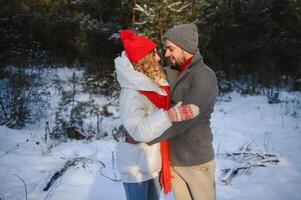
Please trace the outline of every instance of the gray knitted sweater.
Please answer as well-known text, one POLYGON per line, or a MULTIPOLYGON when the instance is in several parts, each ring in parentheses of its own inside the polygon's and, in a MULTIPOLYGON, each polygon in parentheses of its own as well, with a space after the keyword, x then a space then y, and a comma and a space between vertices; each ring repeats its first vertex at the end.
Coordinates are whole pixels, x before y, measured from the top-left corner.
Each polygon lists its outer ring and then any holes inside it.
POLYGON ((213 135, 211 130, 210 123, 211 113, 213 112, 214 106, 218 92, 217 80, 215 74, 208 66, 204 64, 202 57, 199 51, 197 51, 194 56, 189 66, 178 76, 178 71, 167 68, 166 70, 171 89, 171 106, 175 105, 177 102, 181 101, 185 104, 196 104, 200 109, 200 114, 196 118, 187 121, 174 123, 164 134, 150 143, 151 144, 156 143, 164 139, 168 139, 170 146, 170 153, 171 165, 176 166, 188 166, 202 164, 214 159, 214 152, 212 143, 213 139, 213 135))

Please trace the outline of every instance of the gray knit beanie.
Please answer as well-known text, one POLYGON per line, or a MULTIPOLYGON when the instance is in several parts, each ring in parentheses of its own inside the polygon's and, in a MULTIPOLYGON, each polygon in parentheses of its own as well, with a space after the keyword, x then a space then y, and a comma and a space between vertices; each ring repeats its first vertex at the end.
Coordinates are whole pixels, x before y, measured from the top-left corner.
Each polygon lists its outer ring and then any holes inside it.
POLYGON ((181 25, 176 25, 172 28, 167 31, 164 36, 164 39, 168 39, 169 40, 178 46, 182 49, 188 52, 193 54, 197 51, 198 47, 198 32, 197 27, 193 24, 179 24, 181 25))

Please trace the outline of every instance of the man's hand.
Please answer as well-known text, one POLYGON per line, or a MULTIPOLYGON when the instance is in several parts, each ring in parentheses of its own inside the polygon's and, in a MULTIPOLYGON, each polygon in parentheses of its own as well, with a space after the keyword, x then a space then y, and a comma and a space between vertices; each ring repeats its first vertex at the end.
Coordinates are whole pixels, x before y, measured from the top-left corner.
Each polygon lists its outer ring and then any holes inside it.
POLYGON ((133 139, 127 131, 125 133, 125 142, 132 144, 139 144, 140 142, 133 139))
POLYGON ((190 104, 182 105, 182 102, 180 102, 174 106, 167 111, 168 116, 170 120, 170 122, 177 122, 189 120, 195 117, 199 114, 199 107, 193 104, 190 104))

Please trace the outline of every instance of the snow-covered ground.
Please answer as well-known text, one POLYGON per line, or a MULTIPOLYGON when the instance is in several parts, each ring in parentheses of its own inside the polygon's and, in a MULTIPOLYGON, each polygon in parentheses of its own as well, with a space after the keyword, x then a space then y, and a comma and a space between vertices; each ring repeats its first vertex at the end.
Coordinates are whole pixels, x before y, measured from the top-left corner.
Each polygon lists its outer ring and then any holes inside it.
MULTIPOLYGON (((301 93, 293 93, 281 92, 280 99, 290 103, 268 104, 266 96, 243 96, 237 93, 232 93, 220 98, 216 105, 212 120, 212 127, 214 134, 214 146, 217 154, 216 159, 217 168, 216 173, 217 199, 222 200, 262 200, 271 199, 279 200, 286 199, 293 200, 301 198, 301 111, 300 107, 301 93), (264 167, 255 167, 248 173, 240 173, 231 180, 230 184, 226 185, 220 182, 224 175, 221 170, 242 164, 222 155, 226 152, 234 152, 248 143, 254 152, 264 152, 277 155, 280 160, 279 164, 268 164, 264 167)), ((79 200, 125 200, 125 195, 120 181, 114 158, 116 141, 109 137, 99 140, 94 139, 88 142, 78 141, 69 141, 53 148, 48 153, 42 139, 45 131, 43 127, 28 128, 17 131, 0 125, 0 200, 26 199, 26 190, 28 199, 79 200), (47 191, 43 191, 53 174, 60 170, 68 160, 82 157, 86 159, 76 162, 75 166, 69 167, 65 172, 47 191)), ((108 117, 105 124, 108 124, 110 120, 118 124, 118 119, 108 117)), ((161 196, 161 200, 173 200, 172 195, 168 197, 161 196)), ((111 130, 112 126, 107 127, 111 130)))
POLYGON ((300 199, 301 195, 301 130, 300 103, 301 97, 300 93, 295 94, 281 93, 280 98, 291 102, 291 104, 281 103, 272 105, 267 103, 267 98, 263 96, 251 96, 243 97, 233 92, 230 96, 232 100, 230 103, 222 102, 216 105, 212 121, 212 125, 215 137, 214 141, 215 149, 220 152, 235 151, 244 145, 250 143, 254 151, 259 151, 276 154, 280 159, 280 163, 276 165, 269 165, 266 167, 258 167, 252 170, 250 175, 243 174, 234 178, 230 185, 222 185, 220 180, 221 178, 221 170, 225 168, 237 165, 237 162, 230 162, 218 155, 217 164, 217 195, 218 199, 227 200, 239 199, 260 200, 270 199, 277 200, 289 199, 291 200, 300 199), (298 111, 298 115, 293 117, 295 110, 298 111))

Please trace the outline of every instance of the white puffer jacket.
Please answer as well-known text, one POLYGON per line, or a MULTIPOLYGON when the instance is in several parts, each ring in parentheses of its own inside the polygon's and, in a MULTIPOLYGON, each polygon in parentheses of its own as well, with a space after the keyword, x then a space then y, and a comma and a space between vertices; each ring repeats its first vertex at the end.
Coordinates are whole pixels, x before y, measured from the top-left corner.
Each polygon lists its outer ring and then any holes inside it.
MULTIPOLYGON (((115 59, 115 65, 118 81, 121 86, 121 91, 119 99, 120 109, 120 116, 123 124, 127 131, 135 140, 143 142, 148 142, 158 137, 172 125, 163 109, 158 109, 143 95, 139 93, 139 90, 148 91, 154 91, 162 95, 166 95, 165 91, 160 89, 158 85, 142 73, 135 71, 124 51, 121 56, 115 59)), ((160 144, 158 143, 151 146, 145 143, 135 144, 131 144, 121 141, 117 146, 117 162, 122 181, 130 183, 141 182, 154 178, 159 174, 161 167, 160 144)), ((168 85, 167 81, 162 81, 162 85, 168 85)))

